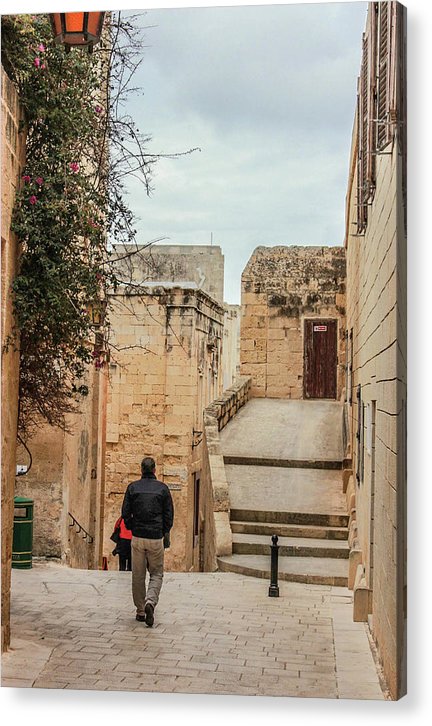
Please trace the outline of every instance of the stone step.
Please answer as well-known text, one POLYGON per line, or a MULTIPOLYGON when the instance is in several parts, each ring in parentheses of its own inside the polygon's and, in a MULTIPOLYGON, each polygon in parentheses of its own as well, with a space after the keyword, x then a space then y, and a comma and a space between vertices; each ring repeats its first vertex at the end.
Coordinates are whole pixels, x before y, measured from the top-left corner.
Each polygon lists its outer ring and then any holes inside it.
POLYGON ((284 524, 280 523, 231 521, 231 528, 233 533, 246 534, 254 534, 270 536, 276 534, 280 537, 296 537, 332 540, 347 540, 348 536, 348 529, 345 527, 335 527, 314 525, 292 524, 284 524))
MULTIPOLYGON (((348 583, 348 563, 345 559, 302 557, 279 557, 278 568, 278 579, 285 581, 347 587, 348 583)), ((220 572, 233 572, 239 574, 262 578, 270 580, 270 557, 259 555, 246 555, 235 554, 217 558, 218 568, 220 572)))
POLYGON ((237 509, 231 509, 230 518, 233 521, 237 521, 261 523, 294 524, 327 527, 347 527, 349 519, 348 515, 335 513, 331 514, 325 513, 275 511, 261 510, 237 509))
MULTIPOLYGON (((286 537, 279 537, 278 543, 279 547, 279 557, 312 557, 346 559, 349 557, 349 549, 348 542, 327 540, 308 538, 286 537)), ((265 535, 238 534, 236 532, 233 536, 233 554, 256 555, 270 556, 271 539, 265 535)))
POLYGON ((304 469, 321 469, 338 470, 342 469, 342 460, 338 459, 290 459, 267 457, 227 455, 224 455, 224 465, 252 466, 256 466, 304 469))

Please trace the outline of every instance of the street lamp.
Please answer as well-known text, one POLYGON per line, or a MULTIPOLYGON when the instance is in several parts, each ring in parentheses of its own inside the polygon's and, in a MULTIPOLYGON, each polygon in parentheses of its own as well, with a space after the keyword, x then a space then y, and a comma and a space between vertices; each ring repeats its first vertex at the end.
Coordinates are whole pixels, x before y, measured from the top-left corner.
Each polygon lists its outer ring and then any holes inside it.
POLYGON ((72 46, 87 47, 89 52, 92 52, 94 44, 98 43, 100 40, 105 12, 70 12, 66 13, 56 13, 50 14, 50 18, 56 44, 57 42, 65 45, 66 52, 69 52, 72 46))

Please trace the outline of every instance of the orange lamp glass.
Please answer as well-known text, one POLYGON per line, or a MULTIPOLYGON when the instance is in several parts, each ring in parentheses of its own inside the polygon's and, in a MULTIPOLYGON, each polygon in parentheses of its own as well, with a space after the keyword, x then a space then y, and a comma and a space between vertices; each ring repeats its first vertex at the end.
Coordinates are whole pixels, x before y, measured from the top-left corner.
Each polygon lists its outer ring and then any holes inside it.
POLYGON ((95 44, 99 42, 100 40, 105 12, 71 12, 67 13, 56 13, 50 14, 50 18, 55 40, 55 42, 65 45, 67 51, 73 46, 88 47, 90 52, 95 44))

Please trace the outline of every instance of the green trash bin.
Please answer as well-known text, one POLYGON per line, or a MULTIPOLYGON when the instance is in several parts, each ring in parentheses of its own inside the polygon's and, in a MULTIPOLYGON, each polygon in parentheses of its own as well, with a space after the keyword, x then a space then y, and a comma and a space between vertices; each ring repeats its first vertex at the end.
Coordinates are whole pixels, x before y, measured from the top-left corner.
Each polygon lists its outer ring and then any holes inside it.
POLYGON ((33 514, 34 500, 23 497, 14 497, 14 519, 13 534, 12 557, 12 568, 19 569, 28 569, 32 568, 33 521, 33 514))

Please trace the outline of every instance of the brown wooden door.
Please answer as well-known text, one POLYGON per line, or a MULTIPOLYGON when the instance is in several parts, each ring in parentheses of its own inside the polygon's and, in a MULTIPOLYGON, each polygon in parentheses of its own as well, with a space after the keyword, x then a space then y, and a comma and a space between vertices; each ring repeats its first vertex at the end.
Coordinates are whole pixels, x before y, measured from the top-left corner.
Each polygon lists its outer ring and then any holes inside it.
POLYGON ((337 320, 328 320, 306 319, 304 323, 304 398, 336 398, 337 374, 337 320))

